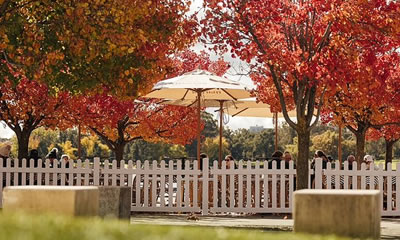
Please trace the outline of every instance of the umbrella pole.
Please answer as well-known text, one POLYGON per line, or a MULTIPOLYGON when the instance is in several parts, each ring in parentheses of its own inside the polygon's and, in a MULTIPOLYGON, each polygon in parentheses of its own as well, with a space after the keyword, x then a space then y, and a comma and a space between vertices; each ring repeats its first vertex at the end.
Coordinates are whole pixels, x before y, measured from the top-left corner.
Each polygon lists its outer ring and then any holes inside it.
POLYGON ((222 136, 223 128, 222 130, 223 124, 223 101, 220 101, 220 124, 219 131, 220 129, 219 134, 219 167, 223 166, 222 165, 222 136))
POLYGON ((275 151, 279 150, 278 149, 278 113, 274 113, 275 130, 275 151))
POLYGON ((338 142, 338 158, 340 166, 342 166, 342 127, 343 126, 339 125, 339 135, 338 139, 339 137, 338 142))
POLYGON ((200 129, 201 113, 200 114, 201 108, 201 104, 200 99, 201 95, 201 91, 197 91, 197 100, 198 106, 197 113, 198 117, 197 128, 197 135, 198 133, 197 140, 197 153, 198 167, 200 170, 200 165, 202 164, 200 160, 200 147, 201 133, 200 129))

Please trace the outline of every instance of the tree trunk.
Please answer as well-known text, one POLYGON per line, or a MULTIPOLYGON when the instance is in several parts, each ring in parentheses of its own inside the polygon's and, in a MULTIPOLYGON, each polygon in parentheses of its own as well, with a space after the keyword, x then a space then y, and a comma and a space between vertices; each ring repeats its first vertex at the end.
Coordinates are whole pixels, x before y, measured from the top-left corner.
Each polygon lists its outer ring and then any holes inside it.
POLYGON ((123 156, 124 152, 125 143, 121 144, 117 144, 117 143, 113 146, 115 147, 114 151, 117 162, 117 166, 120 167, 120 161, 123 160, 123 156))
POLYGON ((29 144, 29 140, 31 133, 31 131, 22 130, 19 134, 15 134, 17 135, 18 145, 18 158, 20 161, 20 163, 23 158, 28 158, 29 155, 28 150, 29 144))
POLYGON ((297 130, 298 136, 298 157, 296 165, 296 190, 306 189, 308 188, 309 170, 309 159, 310 137, 310 131, 306 129, 298 131, 297 130))
POLYGON ((365 137, 366 131, 358 131, 355 133, 356 139, 356 160, 358 164, 358 168, 360 169, 363 158, 365 154, 365 137))
POLYGON ((393 155, 393 147, 397 140, 396 141, 390 140, 385 140, 386 149, 385 164, 385 168, 387 171, 387 167, 388 163, 392 163, 393 155))

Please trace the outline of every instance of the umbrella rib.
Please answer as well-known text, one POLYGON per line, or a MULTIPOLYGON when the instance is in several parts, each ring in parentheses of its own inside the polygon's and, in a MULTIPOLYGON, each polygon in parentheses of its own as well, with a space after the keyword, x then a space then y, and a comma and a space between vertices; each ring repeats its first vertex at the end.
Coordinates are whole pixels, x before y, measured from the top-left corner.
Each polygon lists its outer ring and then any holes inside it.
POLYGON ((184 100, 189 91, 189 89, 187 89, 185 93, 181 99, 182 100, 184 100))
POLYGON ((197 88, 199 89, 193 88, 189 88, 187 89, 193 91, 197 93, 198 92, 203 92, 214 89, 215 88, 197 88))
POLYGON ((186 107, 191 107, 198 102, 196 101, 198 100, 194 101, 190 104, 186 107))
POLYGON ((221 88, 222 92, 223 91, 233 99, 236 101, 238 99, 234 97, 224 89, 221 88))
POLYGON ((234 117, 243 112, 247 110, 249 108, 245 108, 241 110, 233 115, 231 116, 234 117))

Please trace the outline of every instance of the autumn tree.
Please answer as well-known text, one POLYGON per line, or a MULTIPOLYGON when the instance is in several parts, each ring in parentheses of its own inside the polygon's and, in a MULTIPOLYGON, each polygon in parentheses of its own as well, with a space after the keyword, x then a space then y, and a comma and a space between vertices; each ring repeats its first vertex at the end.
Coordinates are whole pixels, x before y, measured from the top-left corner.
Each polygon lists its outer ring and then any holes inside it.
POLYGON ((105 1, 74 0, 70 1, 52 0, 39 1, 35 0, 5 0, 0 2, 0 59, 4 60, 0 65, 0 82, 7 75, 11 81, 12 76, 6 71, 6 62, 24 73, 28 79, 47 83, 49 85, 79 93, 97 86, 107 85, 115 94, 137 96, 149 90, 155 82, 163 78, 171 64, 170 55, 185 48, 194 41, 197 34, 195 19, 187 14, 190 4, 189 0, 168 0, 164 1, 156 0, 145 1, 141 0, 105 1))
MULTIPOLYGON (((385 126, 399 123, 397 111, 400 107, 400 97, 398 93, 400 89, 400 55, 395 51, 391 51, 383 53, 376 53, 374 48, 357 48, 357 61, 352 64, 352 68, 349 67, 347 75, 353 79, 344 84, 335 84, 330 87, 335 94, 331 96, 326 100, 326 108, 328 112, 333 114, 332 121, 345 126, 356 136, 356 159, 360 165, 365 154, 365 148, 366 134, 370 128, 375 128, 380 129, 385 126)), ((394 47, 400 46, 398 42, 394 47)))
POLYGON ((217 60, 212 60, 210 56, 207 52, 203 51, 197 53, 191 50, 187 49, 186 50, 176 53, 172 58, 173 63, 173 67, 170 73, 165 77, 169 78, 181 75, 185 73, 190 72, 197 69, 205 70, 219 76, 223 75, 227 72, 230 67, 229 63, 221 58, 215 59, 217 60))
POLYGON ((317 124, 323 103, 324 95, 332 95, 326 89, 331 84, 340 81, 347 81, 346 74, 347 69, 340 65, 341 61, 357 62, 357 56, 352 54, 352 49, 359 47, 375 47, 376 52, 383 51, 387 37, 391 35, 398 35, 398 15, 399 3, 382 1, 332 0, 289 1, 271 0, 263 1, 251 0, 217 0, 213 1, 205 1, 206 15, 202 22, 204 26, 203 30, 207 40, 215 44, 214 50, 230 51, 233 57, 238 57, 249 64, 251 77, 257 86, 255 94, 260 101, 275 105, 278 98, 280 106, 276 108, 282 111, 286 121, 298 134, 297 189, 308 188, 308 165, 311 129, 317 124), (294 108, 297 113, 297 123, 290 119, 287 111, 294 108))
POLYGON ((20 159, 28 157, 28 151, 29 141, 32 131, 42 126, 51 127, 55 127, 58 123, 59 117, 69 97, 68 93, 64 92, 57 92, 55 95, 45 84, 28 80, 25 76, 13 71, 10 66, 9 71, 13 72, 14 78, 20 79, 17 85, 6 78, 0 86, 0 120, 3 120, 11 130, 15 132, 18 142, 18 158, 20 159))
POLYGON ((75 114, 80 117, 82 124, 98 135, 101 140, 114 152, 117 160, 123 160, 124 147, 128 143, 140 139, 153 142, 160 141, 174 143, 185 144, 196 136, 195 127, 197 123, 195 110, 191 108, 157 104, 157 100, 146 100, 141 101, 123 100, 109 94, 104 93, 91 96, 79 96, 70 102, 72 110, 71 115, 75 114))

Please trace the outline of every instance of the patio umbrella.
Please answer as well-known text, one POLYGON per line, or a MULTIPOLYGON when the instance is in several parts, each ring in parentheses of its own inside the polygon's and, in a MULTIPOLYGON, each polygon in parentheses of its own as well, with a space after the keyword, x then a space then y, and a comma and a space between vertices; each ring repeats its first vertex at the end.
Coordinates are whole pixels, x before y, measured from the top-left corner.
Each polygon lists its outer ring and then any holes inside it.
MULTIPOLYGON (((255 117, 270 118, 274 118, 275 130, 275 151, 279 150, 277 149, 278 144, 278 117, 283 117, 283 113, 275 113, 270 111, 270 106, 267 104, 259 103, 258 107, 253 106, 249 104, 248 107, 244 103, 243 105, 237 104, 237 106, 227 108, 226 110, 228 114, 234 117, 236 116, 245 117, 255 117)), ((289 117, 296 117, 296 111, 293 110, 288 112, 289 117)), ((253 102, 253 99, 244 99, 241 101, 245 102, 248 101, 253 102)))
POLYGON ((193 100, 189 105, 194 106, 196 103, 198 111, 198 122, 197 129, 198 133, 197 142, 197 159, 200 159, 200 113, 202 100, 212 100, 219 103, 221 107, 225 101, 235 101, 239 99, 251 97, 249 91, 246 89, 249 87, 238 82, 230 80, 224 77, 217 76, 209 72, 202 70, 195 70, 180 76, 158 82, 153 88, 151 92, 144 97, 172 100, 193 100))
MULTIPOLYGON (((219 163, 223 162, 222 161, 222 141, 223 119, 224 109, 234 108, 235 109, 256 108, 260 109, 261 108, 266 108, 270 106, 262 103, 257 103, 255 98, 246 98, 248 99, 232 100, 221 100, 207 99, 203 99, 199 102, 201 107, 212 107, 219 108, 220 115, 219 124, 220 122, 219 131, 219 163)), ((162 102, 163 104, 174 105, 185 106, 189 107, 197 104, 197 99, 195 100, 166 100, 162 102)))

